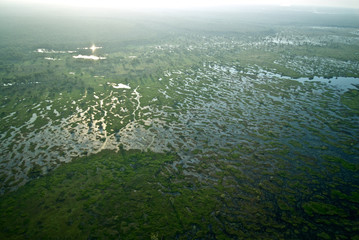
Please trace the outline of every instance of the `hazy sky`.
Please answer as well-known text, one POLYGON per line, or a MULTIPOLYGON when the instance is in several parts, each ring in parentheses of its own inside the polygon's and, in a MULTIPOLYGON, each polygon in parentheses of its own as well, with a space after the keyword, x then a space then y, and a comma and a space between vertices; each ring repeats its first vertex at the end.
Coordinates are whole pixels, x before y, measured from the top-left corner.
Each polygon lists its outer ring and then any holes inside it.
POLYGON ((302 5, 329 6, 353 8, 359 8, 359 0, 11 0, 0 0, 0 1, 15 2, 37 3, 41 3, 49 5, 56 5, 54 4, 81 7, 93 7, 116 8, 180 8, 203 7, 208 7, 222 5, 261 5, 294 6, 302 5))

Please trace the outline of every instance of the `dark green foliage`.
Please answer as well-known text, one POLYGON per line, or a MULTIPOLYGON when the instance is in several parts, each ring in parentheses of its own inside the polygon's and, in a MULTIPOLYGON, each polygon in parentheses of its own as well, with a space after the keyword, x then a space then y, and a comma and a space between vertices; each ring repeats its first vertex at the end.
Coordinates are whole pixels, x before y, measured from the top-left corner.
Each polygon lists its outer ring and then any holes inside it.
POLYGON ((351 89, 353 90, 348 91, 344 94, 343 95, 341 99, 341 102, 348 107, 352 109, 355 114, 358 115, 359 113, 359 90, 355 89, 351 89))
POLYGON ((73 163, 62 166, 46 176, 33 181, 16 192, 3 196, 0 200, 1 209, 0 218, 1 226, 0 239, 8 239, 29 238, 33 239, 52 238, 58 239, 115 238, 119 237, 127 239, 149 239, 151 235, 156 234, 161 238, 171 239, 175 236, 190 231, 195 223, 204 231, 197 236, 207 236, 206 226, 209 222, 210 214, 215 208, 216 199, 209 195, 216 196, 216 192, 205 188, 194 190, 183 189, 175 180, 176 176, 169 176, 163 165, 171 162, 177 158, 171 155, 135 152, 126 152, 119 154, 108 151, 104 151, 94 156, 74 160, 73 163))

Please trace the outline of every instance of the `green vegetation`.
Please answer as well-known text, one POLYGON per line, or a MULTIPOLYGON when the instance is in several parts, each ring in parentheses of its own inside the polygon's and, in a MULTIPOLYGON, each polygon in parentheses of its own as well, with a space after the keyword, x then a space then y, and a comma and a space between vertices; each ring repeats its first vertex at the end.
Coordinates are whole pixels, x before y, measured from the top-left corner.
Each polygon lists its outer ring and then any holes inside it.
POLYGON ((358 107, 359 99, 359 91, 357 90, 351 90, 344 93, 341 100, 343 104, 352 109, 354 114, 359 114, 359 105, 358 107))
POLYGON ((324 203, 318 202, 310 202, 303 204, 303 207, 305 211, 305 212, 311 216, 314 216, 314 214, 329 215, 333 215, 346 216, 346 214, 340 209, 332 205, 324 203))
MULTIPOLYGON (((63 165, 45 176, 32 181, 14 193, 6 193, 0 200, 0 221, 2 228, 0 235, 1 239, 46 238, 86 239, 91 238, 116 238, 120 236, 127 239, 159 239, 215 238, 222 239, 235 237, 252 238, 266 238, 277 237, 282 238, 309 237, 315 235, 316 229, 322 225, 322 219, 313 217, 323 215, 331 227, 325 234, 341 234, 354 237, 354 231, 357 221, 348 221, 354 216, 345 205, 334 205, 316 201, 304 202, 302 206, 307 216, 302 214, 296 207, 303 189, 298 184, 295 188, 283 186, 283 180, 275 175, 257 185, 256 180, 252 181, 234 166, 226 168, 218 183, 204 182, 187 175, 182 170, 174 171, 169 168, 179 157, 172 154, 147 153, 136 151, 122 151, 117 153, 107 150, 94 155, 76 159, 71 163, 63 165), (274 203, 269 200, 278 196, 283 196, 274 203), (291 189, 297 189, 293 193, 291 189), (280 220, 275 216, 281 216, 280 220), (345 229, 341 228, 344 223, 345 229)), ((344 199, 337 190, 333 190, 332 195, 344 199)), ((254 174, 256 169, 248 169, 254 174)), ((207 168, 205 161, 201 166, 207 168)), ((290 185, 290 180, 284 179, 290 185)))
POLYGON ((163 164, 171 162, 176 158, 172 155, 132 152, 115 153, 110 151, 104 151, 99 154, 84 158, 74 160, 73 163, 62 166, 46 176, 33 181, 13 194, 9 194, 0 200, 1 209, 0 220, 2 228, 0 235, 1 239, 44 238, 59 236, 66 239, 109 238, 116 238, 120 236, 128 239, 149 238, 156 235, 162 238, 168 238, 191 231, 196 227, 198 236, 206 236, 206 226, 209 222, 209 218, 216 205, 216 191, 198 185, 193 191, 183 187, 176 177, 163 168, 163 164))

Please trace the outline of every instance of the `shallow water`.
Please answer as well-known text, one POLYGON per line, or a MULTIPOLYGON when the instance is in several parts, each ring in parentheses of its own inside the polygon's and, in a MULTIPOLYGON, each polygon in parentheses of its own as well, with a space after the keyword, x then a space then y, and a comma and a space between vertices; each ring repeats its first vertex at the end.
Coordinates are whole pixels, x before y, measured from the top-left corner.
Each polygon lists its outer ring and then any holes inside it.
MULTIPOLYGON (((178 164, 187 169, 186 173, 204 179, 205 175, 198 174, 195 167, 200 159, 217 156, 226 156, 230 152, 238 152, 237 147, 243 145, 265 152, 269 149, 279 151, 285 145, 289 153, 277 156, 284 160, 295 156, 298 151, 319 159, 325 154, 343 157, 351 162, 355 161, 358 148, 352 148, 353 153, 348 154, 345 141, 357 141, 357 119, 341 114, 345 109, 340 102, 341 94, 345 91, 353 88, 358 79, 352 78, 339 78, 331 79, 315 78, 311 80, 305 78, 293 79, 259 69, 255 67, 237 71, 236 67, 223 65, 216 63, 204 63, 203 68, 196 71, 185 69, 164 72, 162 78, 169 82, 163 88, 143 89, 139 86, 132 90, 129 85, 109 83, 114 89, 107 93, 98 92, 92 97, 85 94, 71 104, 76 113, 66 118, 60 118, 62 111, 70 106, 65 106, 61 109, 55 107, 54 103, 38 106, 30 119, 22 126, 9 132, 11 137, 1 140, 2 174, 6 174, 6 181, 15 175, 12 190, 30 180, 26 175, 35 164, 43 166, 44 172, 55 167, 62 162, 68 162, 75 157, 99 152, 104 149, 113 149, 118 151, 120 146, 126 149, 150 150, 156 152, 175 151, 180 157, 179 162, 173 164, 173 168, 177 169, 178 164), (33 123, 39 118, 46 118, 47 112, 53 112, 57 117, 39 129, 33 129, 33 123), (160 98, 176 101, 175 105, 156 105, 160 98), (114 121, 124 125, 118 132, 113 132, 114 121), (144 94, 150 94, 152 100, 146 103, 141 100, 144 94), (25 133, 20 132, 23 127, 35 132, 25 133), (78 108, 82 103, 86 103, 87 109, 78 108), (26 167, 21 169, 17 167, 22 161, 26 167), (295 147, 295 142, 301 143, 299 148, 295 147), (11 145, 22 142, 16 147, 11 145)), ((9 115, 5 120, 10 121, 15 116, 9 115)), ((254 152, 247 157, 253 157, 254 152)))
POLYGON ((306 82, 317 82, 324 83, 330 86, 333 86, 338 89, 344 92, 350 89, 358 89, 359 84, 359 80, 358 78, 348 77, 338 77, 327 79, 329 78, 317 77, 312 78, 314 79, 303 78, 293 79, 295 80, 303 83, 306 82))

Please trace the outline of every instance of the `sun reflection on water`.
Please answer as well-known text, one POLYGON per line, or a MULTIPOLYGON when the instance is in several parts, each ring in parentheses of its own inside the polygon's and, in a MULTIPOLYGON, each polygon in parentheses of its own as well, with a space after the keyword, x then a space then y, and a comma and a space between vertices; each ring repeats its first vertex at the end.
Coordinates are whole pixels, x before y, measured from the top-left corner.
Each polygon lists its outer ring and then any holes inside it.
POLYGON ((93 50, 92 51, 93 54, 97 48, 98 49, 103 48, 101 47, 97 47, 94 43, 89 49, 93 50))

